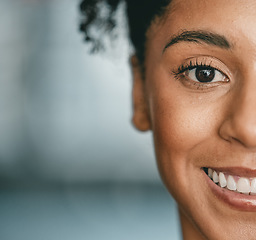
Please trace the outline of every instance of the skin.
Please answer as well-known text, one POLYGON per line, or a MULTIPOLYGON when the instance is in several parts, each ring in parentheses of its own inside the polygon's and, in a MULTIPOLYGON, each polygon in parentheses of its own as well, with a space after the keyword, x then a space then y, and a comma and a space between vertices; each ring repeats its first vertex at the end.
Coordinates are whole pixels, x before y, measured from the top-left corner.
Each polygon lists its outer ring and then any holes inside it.
POLYGON ((154 139, 156 155, 160 174, 167 188, 178 204, 184 240, 203 239, 220 240, 255 239, 256 233, 256 212, 236 209, 217 198, 207 185, 202 167, 222 168, 239 167, 251 169, 256 169, 256 67, 256 0, 173 0, 165 14, 154 21, 147 32, 145 70, 144 76, 135 56, 131 58, 134 82, 133 89, 133 99, 134 107, 133 122, 137 129, 144 131, 152 130, 154 139), (198 83, 190 79, 188 72, 174 75, 181 65, 189 64, 189 60, 210 65, 222 72, 226 79, 208 84, 198 83), (232 47, 228 49, 203 42, 196 42, 180 41, 163 50, 173 36, 184 30, 193 31, 206 31, 218 34, 225 37, 232 47))

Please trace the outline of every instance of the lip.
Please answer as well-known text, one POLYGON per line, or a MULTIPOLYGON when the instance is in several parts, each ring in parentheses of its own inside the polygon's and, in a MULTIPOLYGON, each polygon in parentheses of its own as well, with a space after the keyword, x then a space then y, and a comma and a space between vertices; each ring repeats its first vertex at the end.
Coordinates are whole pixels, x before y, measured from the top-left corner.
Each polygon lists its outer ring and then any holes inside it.
MULTIPOLYGON (((214 183, 206 174, 203 170, 202 170, 207 183, 210 189, 215 196, 221 201, 230 206, 230 207, 240 211, 256 212, 256 196, 254 195, 247 195, 231 191, 225 188, 222 188, 214 183)), ((239 169, 237 168, 233 168, 237 171, 239 169)), ((229 173, 231 169, 227 169, 229 173)), ((241 176, 241 171, 240 174, 241 176)))

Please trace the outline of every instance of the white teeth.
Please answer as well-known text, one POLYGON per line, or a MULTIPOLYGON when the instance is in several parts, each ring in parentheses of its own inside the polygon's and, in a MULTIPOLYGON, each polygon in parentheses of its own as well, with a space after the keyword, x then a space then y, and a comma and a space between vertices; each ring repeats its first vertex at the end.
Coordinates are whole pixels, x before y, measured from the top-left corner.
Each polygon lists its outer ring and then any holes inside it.
POLYGON ((230 189, 228 190, 234 191, 245 194, 256 195, 256 177, 254 178, 248 178, 236 176, 228 175, 226 172, 226 175, 222 172, 217 173, 216 171, 210 168, 208 168, 208 175, 213 181, 213 182, 217 184, 218 182, 220 187, 230 189))
POLYGON ((211 179, 213 175, 213 170, 210 168, 208 168, 208 175, 211 179))
POLYGON ((220 185, 222 188, 226 187, 227 183, 225 176, 221 171, 219 174, 219 179, 220 185))
POLYGON ((251 181, 251 195, 256 195, 256 178, 252 178, 254 179, 251 181))
POLYGON ((215 170, 213 173, 213 180, 216 184, 217 183, 219 182, 219 178, 217 173, 216 172, 215 170))
POLYGON ((229 175, 227 181, 227 187, 230 191, 231 190, 235 191, 237 187, 236 188, 236 183, 234 179, 231 175, 229 175))
POLYGON ((241 193, 249 194, 250 190, 250 183, 249 179, 241 177, 241 179, 240 177, 237 183, 237 191, 241 193))

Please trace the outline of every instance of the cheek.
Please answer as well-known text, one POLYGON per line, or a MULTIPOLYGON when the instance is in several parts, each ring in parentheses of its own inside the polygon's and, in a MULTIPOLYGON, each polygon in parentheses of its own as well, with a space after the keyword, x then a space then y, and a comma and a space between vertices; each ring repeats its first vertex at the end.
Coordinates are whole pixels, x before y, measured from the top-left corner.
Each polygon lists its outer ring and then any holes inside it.
POLYGON ((150 72, 149 76, 152 77, 147 79, 147 94, 149 102, 149 106, 152 128, 156 146, 156 150, 161 149, 169 152, 173 152, 185 155, 191 150, 215 132, 219 121, 218 119, 221 117, 223 103, 220 98, 222 92, 214 93, 205 93, 195 92, 188 89, 177 80, 169 76, 168 72, 159 67, 157 70, 150 72))
POLYGON ((197 96, 192 96, 183 89, 167 85, 160 88, 154 87, 150 99, 150 106, 152 127, 154 138, 155 148, 159 171, 163 180, 175 197, 181 186, 185 188, 188 185, 183 175, 190 172, 190 169, 199 164, 200 156, 204 154, 207 150, 207 142, 211 142, 212 138, 216 138, 219 120, 218 119, 220 109, 218 102, 206 104, 204 100, 200 100, 197 96), (172 184, 174 181, 176 184, 172 184))
POLYGON ((163 148, 167 151, 173 151, 178 154, 185 156, 194 148, 206 139, 212 136, 216 131, 217 116, 214 106, 205 106, 204 104, 200 105, 200 101, 194 102, 189 98, 179 96, 177 91, 169 91, 165 98, 162 93, 160 99, 160 92, 151 103, 151 111, 152 127, 156 145, 159 147, 163 148))

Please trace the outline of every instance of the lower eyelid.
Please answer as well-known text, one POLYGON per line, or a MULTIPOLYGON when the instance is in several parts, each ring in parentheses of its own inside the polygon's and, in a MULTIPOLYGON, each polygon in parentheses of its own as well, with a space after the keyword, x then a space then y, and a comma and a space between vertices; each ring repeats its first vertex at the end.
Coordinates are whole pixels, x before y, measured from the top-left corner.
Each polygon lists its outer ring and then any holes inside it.
POLYGON ((220 82, 207 82, 203 83, 198 81, 195 81, 188 79, 184 76, 183 76, 181 77, 180 77, 179 81, 186 87, 197 90, 209 90, 215 87, 220 86, 220 82))

